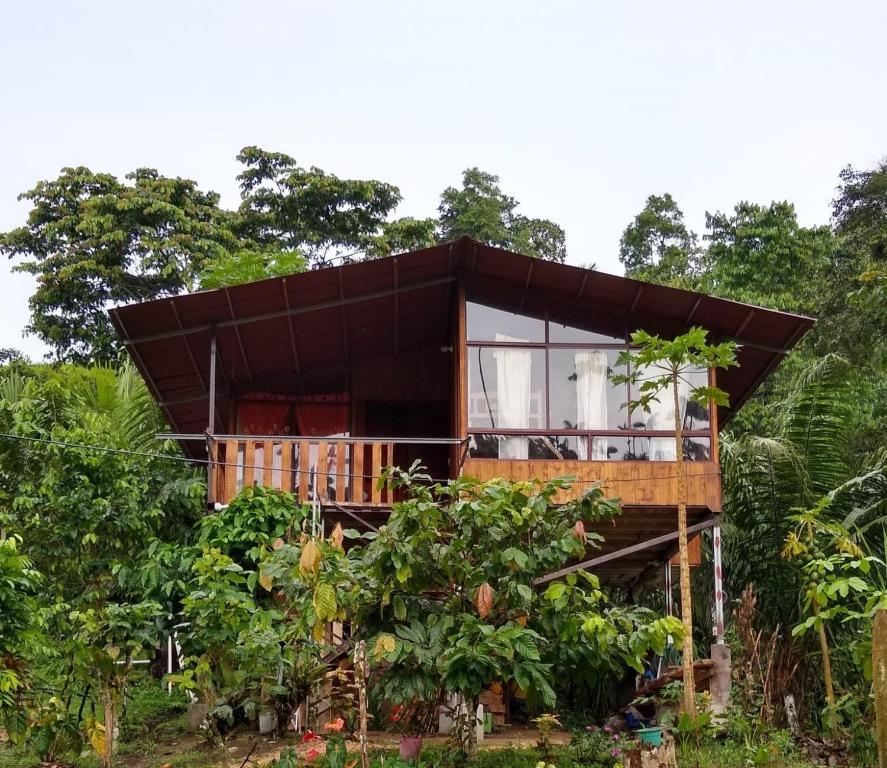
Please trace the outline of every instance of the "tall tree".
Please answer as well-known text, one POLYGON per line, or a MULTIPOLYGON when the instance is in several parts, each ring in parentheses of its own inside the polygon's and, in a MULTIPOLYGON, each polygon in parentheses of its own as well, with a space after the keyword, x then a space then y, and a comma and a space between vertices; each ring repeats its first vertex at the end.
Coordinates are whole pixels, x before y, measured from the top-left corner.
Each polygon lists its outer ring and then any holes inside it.
POLYGON ((624 266, 627 276, 649 281, 685 287, 693 287, 698 276, 700 255, 696 235, 685 225, 682 211, 669 193, 662 196, 653 195, 649 196, 643 209, 625 230, 620 241, 620 261, 624 266))
POLYGON ((833 235, 827 226, 806 228, 799 225, 794 206, 787 202, 773 202, 768 207, 742 201, 736 205, 732 214, 718 212, 705 214, 708 233, 703 237, 709 244, 704 257, 705 274, 701 287, 720 296, 790 311, 813 312, 817 306, 823 278, 828 269, 833 245, 833 235))
POLYGON ((324 266, 333 255, 348 258, 357 256, 372 247, 384 224, 401 200, 400 191, 396 186, 375 180, 342 179, 317 167, 303 168, 291 156, 250 146, 242 149, 237 158, 245 167, 239 177, 242 198, 238 231, 248 240, 285 251, 300 251, 312 267, 324 266))
POLYGON ((64 168, 57 179, 41 182, 19 197, 33 204, 26 225, 0 235, 0 252, 18 261, 14 269, 37 276, 37 289, 30 299, 31 317, 28 329, 49 346, 53 357, 62 361, 110 360, 116 353, 116 339, 106 312, 108 306, 177 293, 193 285, 195 275, 204 262, 227 254, 237 241, 229 226, 230 216, 218 207, 218 194, 201 191, 192 180, 160 176, 157 171, 143 168, 127 175, 128 184, 111 175, 80 168, 64 168))
POLYGON ((439 232, 442 241, 468 236, 485 243, 520 252, 535 257, 561 262, 566 259, 565 232, 558 224, 546 219, 529 218, 515 212, 519 204, 516 199, 503 193, 499 185, 499 177, 482 171, 476 167, 464 170, 461 188, 449 187, 441 194, 439 232))

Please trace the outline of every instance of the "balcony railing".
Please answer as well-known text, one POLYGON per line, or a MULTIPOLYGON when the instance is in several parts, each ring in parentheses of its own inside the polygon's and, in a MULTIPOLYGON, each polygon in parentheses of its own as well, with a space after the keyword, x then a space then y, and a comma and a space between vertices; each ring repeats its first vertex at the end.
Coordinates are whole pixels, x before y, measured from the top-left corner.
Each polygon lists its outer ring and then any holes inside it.
POLYGON ((395 450, 402 445, 459 445, 463 440, 443 438, 351 438, 331 437, 218 435, 210 438, 210 484, 215 502, 229 503, 245 486, 258 485, 290 492, 303 502, 317 499, 321 501, 360 505, 385 506, 393 501, 390 489, 378 487, 384 468, 395 464, 395 450))

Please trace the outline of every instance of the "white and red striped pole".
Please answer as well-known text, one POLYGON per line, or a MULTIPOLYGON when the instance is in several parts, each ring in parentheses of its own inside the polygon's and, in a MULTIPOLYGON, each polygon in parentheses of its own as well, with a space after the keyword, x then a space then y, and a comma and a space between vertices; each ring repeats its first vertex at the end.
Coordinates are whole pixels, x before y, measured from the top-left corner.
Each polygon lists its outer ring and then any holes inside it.
POLYGON ((715 639, 717 644, 724 644, 724 601, 722 555, 722 538, 719 517, 715 517, 716 521, 712 529, 713 535, 714 588, 715 592, 715 639))

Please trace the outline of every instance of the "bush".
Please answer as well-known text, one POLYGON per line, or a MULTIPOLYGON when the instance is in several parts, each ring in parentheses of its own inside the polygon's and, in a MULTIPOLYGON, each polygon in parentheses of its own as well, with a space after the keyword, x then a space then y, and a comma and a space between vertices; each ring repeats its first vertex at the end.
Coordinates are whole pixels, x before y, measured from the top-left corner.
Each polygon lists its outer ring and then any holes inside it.
POLYGON ((622 754, 628 740, 625 735, 612 731, 607 725, 602 729, 590 725, 588 728, 572 732, 570 742, 558 762, 559 768, 612 768, 622 765, 622 754))

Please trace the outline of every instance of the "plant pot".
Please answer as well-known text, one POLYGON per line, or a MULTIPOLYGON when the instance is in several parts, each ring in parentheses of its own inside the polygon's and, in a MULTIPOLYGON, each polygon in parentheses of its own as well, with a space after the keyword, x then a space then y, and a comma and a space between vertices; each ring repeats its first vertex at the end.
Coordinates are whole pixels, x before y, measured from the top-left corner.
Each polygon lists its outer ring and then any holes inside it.
POLYGON ((634 732, 638 737, 640 741, 655 746, 659 746, 662 741, 662 736, 663 728, 659 726, 654 726, 635 730, 634 732))
POLYGON ((275 730, 276 724, 276 714, 273 712, 260 712, 258 718, 259 733, 262 735, 269 735, 275 730))
POLYGON ((400 756, 403 760, 410 761, 417 761, 421 751, 423 740, 423 736, 402 736, 399 747, 400 756))

